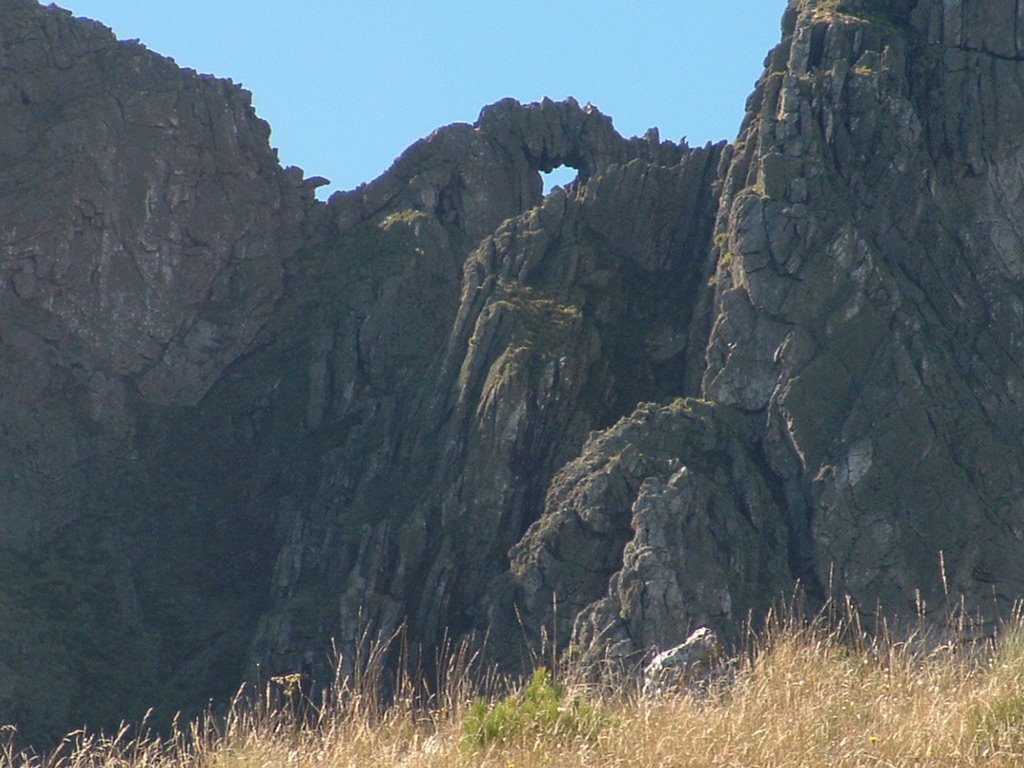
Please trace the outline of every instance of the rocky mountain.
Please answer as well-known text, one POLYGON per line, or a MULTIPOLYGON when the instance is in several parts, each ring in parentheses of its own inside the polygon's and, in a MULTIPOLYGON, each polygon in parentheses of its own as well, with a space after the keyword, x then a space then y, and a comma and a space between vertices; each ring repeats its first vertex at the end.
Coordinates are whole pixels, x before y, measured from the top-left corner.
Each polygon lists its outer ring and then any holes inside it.
POLYGON ((411 645, 429 650, 451 637, 485 637, 492 659, 512 667, 542 634, 590 653, 638 660, 706 625, 727 641, 799 587, 810 608, 846 594, 865 616, 943 621, 958 609, 984 634, 1024 596, 1024 282, 1024 13, 1010 0, 792 0, 735 143, 693 148, 647 136, 627 140, 591 105, 503 101, 483 109, 475 125, 447 125, 411 147, 377 180, 319 203, 301 168, 282 169, 245 91, 228 82, 195 74, 93 23, 29 0, 0 0, 0 721, 16 723, 27 739, 44 740, 85 722, 101 727, 158 705, 157 718, 229 698, 241 681, 296 669, 309 653, 324 679, 332 641, 346 655, 364 639, 405 627, 411 645), (575 183, 544 196, 540 173, 563 164, 579 170, 575 183))

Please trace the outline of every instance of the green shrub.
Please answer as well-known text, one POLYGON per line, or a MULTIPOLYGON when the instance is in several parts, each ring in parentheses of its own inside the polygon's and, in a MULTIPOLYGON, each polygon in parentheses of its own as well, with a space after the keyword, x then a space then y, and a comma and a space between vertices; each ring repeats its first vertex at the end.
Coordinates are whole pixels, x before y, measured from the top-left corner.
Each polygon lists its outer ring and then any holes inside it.
POLYGON ((549 671, 540 668, 534 672, 530 681, 518 695, 510 695, 493 704, 479 698, 473 701, 463 720, 463 745, 471 749, 493 743, 502 743, 540 736, 582 737, 589 738, 595 736, 606 720, 598 708, 576 697, 565 704, 561 687, 552 684, 549 671))

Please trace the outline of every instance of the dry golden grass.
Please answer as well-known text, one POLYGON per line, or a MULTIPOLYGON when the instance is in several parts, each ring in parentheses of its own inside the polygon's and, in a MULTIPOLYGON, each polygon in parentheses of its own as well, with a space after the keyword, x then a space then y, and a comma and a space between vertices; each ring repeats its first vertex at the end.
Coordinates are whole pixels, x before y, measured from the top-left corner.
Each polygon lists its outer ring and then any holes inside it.
MULTIPOLYGON (((1019 623, 1005 630, 994 647, 931 646, 883 641, 849 643, 849 629, 827 632, 819 627, 778 629, 768 632, 731 673, 704 695, 684 694, 647 699, 633 694, 590 701, 604 712, 604 725, 596 736, 558 733, 558 728, 526 730, 505 742, 473 748, 463 738, 462 719, 471 698, 469 665, 457 665, 434 709, 413 706, 411 693, 384 712, 365 691, 369 685, 341 691, 341 703, 326 707, 315 724, 299 727, 290 713, 263 704, 247 708, 237 705, 227 718, 209 718, 179 729, 170 737, 130 737, 127 729, 114 738, 74 733, 55 754, 43 756, 18 755, 0 745, 0 765, 22 768, 297 768, 454 768, 458 766, 513 768, 752 766, 1007 766, 1024 764, 1024 631, 1019 623)), ((566 695, 565 701, 587 693, 581 688, 566 695)))

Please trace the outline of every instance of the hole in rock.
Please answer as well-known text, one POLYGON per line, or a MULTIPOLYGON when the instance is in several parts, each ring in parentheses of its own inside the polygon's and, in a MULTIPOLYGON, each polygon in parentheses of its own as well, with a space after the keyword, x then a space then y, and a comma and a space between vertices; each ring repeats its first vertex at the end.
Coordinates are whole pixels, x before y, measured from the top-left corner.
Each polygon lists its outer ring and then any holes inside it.
POLYGON ((578 170, 566 165, 561 165, 546 173, 542 171, 541 175, 543 183, 543 191, 544 195, 549 194, 555 186, 565 187, 578 179, 578 170))

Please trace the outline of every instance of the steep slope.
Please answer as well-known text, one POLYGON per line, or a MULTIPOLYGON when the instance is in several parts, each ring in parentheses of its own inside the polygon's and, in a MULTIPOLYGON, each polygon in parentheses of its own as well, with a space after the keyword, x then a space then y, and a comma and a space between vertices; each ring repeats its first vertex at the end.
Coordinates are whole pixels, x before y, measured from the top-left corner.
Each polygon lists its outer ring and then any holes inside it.
MULTIPOLYGON (((284 291, 284 263, 296 252, 313 201, 298 172, 283 172, 267 142, 269 129, 252 111, 247 93, 225 82, 187 72, 136 44, 116 42, 107 28, 25 0, 3 0, 0 4, 0 371, 0 692, 0 719, 20 722, 28 734, 59 731, 84 721, 105 722, 143 710, 188 661, 185 686, 193 696, 209 689, 210 668, 224 663, 236 682, 243 662, 232 661, 252 619, 232 606, 251 606, 262 579, 251 563, 241 564, 231 548, 249 546, 250 521, 240 528, 231 508, 219 511, 215 522, 187 498, 163 493, 180 479, 152 438, 202 397, 230 364, 248 350, 284 291)), ((192 494, 206 500, 231 489, 226 482, 192 494)), ((191 464, 199 465, 205 437, 197 436, 191 464)))
POLYGON ((187 71, 99 26, 27 0, 0 0, 0 435, 0 709, 0 721, 16 721, 26 737, 47 739, 83 721, 104 725, 160 704, 158 717, 229 696, 242 679, 295 670, 310 653, 318 680, 327 677, 332 640, 349 659, 362 638, 404 627, 413 648, 429 651, 448 636, 487 637, 492 658, 512 667, 540 636, 636 661, 706 623, 729 639, 799 585, 810 605, 847 593, 866 616, 944 618, 961 607, 982 634, 1024 594, 1021 392, 1024 156, 1016 127, 1024 116, 1024 17, 1011 0, 793 0, 735 143, 694 149, 648 136, 624 140, 595 108, 570 101, 486 106, 475 125, 448 125, 414 145, 378 180, 318 204, 299 169, 282 170, 244 90, 187 71), (564 164, 579 169, 577 182, 543 196, 540 172, 564 164))
POLYGON ((570 102, 521 106, 509 100, 485 109, 475 126, 449 126, 408 151, 385 176, 367 187, 330 201, 340 232, 327 248, 342 262, 357 264, 369 254, 381 263, 377 286, 354 304, 350 270, 341 274, 346 295, 318 296, 317 307, 335 317, 311 335, 324 340, 310 370, 310 392, 317 392, 315 430, 327 442, 307 494, 289 497, 289 533, 276 569, 274 605, 262 622, 254 653, 264 668, 296 668, 304 653, 330 636, 350 649, 364 633, 390 633, 404 623, 413 642, 430 648, 446 634, 488 629, 485 589, 507 566, 507 551, 536 517, 549 477, 578 450, 589 429, 610 424, 641 398, 664 398, 683 377, 695 292, 711 272, 706 257, 714 211, 713 181, 722 147, 693 150, 648 139, 624 141, 597 111, 570 102), (580 182, 541 200, 539 170, 565 163, 580 167, 580 182))
POLYGON ((158 705, 157 719, 231 694, 244 674, 292 670, 312 650, 322 677, 331 638, 349 649, 363 629, 386 632, 407 621, 412 639, 429 646, 445 634, 484 627, 486 585, 507 567, 506 552, 536 516, 548 477, 575 452, 590 428, 610 424, 640 397, 665 397, 685 365, 693 294, 710 273, 707 251, 715 204, 712 187, 722 147, 692 150, 648 137, 624 141, 598 111, 569 102, 522 106, 509 100, 486 108, 475 126, 451 125, 412 147, 381 179, 321 206, 297 169, 281 171, 245 93, 227 83, 194 75, 99 26, 29 2, 3 1, 2 18, 9 161, 5 168, 4 355, 3 409, 10 481, 2 506, 0 629, 0 719, 17 722, 27 738, 51 737, 79 722, 110 724, 158 705), (579 169, 580 185, 542 200, 540 172, 565 163, 579 169))
MULTIPOLYGON (((723 184, 714 245, 717 256, 714 326, 708 341, 701 396, 713 404, 644 409, 586 447, 553 483, 543 518, 512 553, 519 598, 535 609, 527 623, 546 619, 552 593, 583 612, 575 630, 597 650, 642 654, 654 645, 680 640, 694 625, 711 624, 728 636, 772 598, 800 583, 812 602, 849 593, 869 621, 875 613, 910 618, 922 613, 941 624, 950 611, 964 610, 977 633, 987 633, 1022 593, 1020 414, 1021 339, 1020 138, 1022 71, 1015 3, 853 3, 797 2, 787 11, 782 44, 769 55, 723 184), (586 564, 556 554, 595 546, 606 526, 633 527, 621 570, 606 583, 586 572, 586 564), (663 467, 636 469, 635 455, 661 455, 663 467), (589 492, 611 482, 623 489, 616 494, 589 492), (578 519, 603 521, 581 536, 578 519)), ((573 612, 569 610, 558 637, 568 640, 573 612)))
POLYGON ((1015 40, 1006 37, 1018 22, 1015 2, 920 4, 861 3, 836 12, 810 4, 788 14, 788 38, 774 54, 742 136, 745 146, 727 178, 718 222, 730 263, 720 263, 719 319, 710 342, 703 390, 708 398, 762 416, 765 461, 782 483, 801 546, 797 558, 823 583, 853 595, 862 608, 912 613, 920 599, 942 616, 946 601, 961 601, 984 622, 1006 613, 1021 591, 1021 415, 1018 403, 1021 369, 1020 216, 1020 121, 1024 78, 1015 40))

